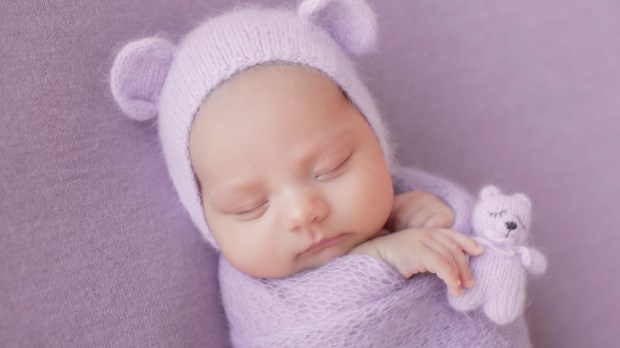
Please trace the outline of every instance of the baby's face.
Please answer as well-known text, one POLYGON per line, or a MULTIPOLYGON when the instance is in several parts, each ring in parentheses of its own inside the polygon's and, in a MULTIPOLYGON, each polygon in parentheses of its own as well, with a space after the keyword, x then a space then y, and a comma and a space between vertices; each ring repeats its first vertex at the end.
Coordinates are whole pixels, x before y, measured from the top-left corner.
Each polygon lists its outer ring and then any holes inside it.
POLYGON ((207 99, 196 116, 190 134, 190 158, 200 185, 203 209, 210 228, 223 254, 232 265, 251 276, 268 278, 289 276, 305 269, 318 267, 339 256, 345 255, 357 245, 371 238, 381 230, 389 216, 393 202, 392 182, 379 144, 371 128, 355 106, 351 104, 335 84, 321 73, 291 65, 272 65, 252 68, 237 75, 220 86, 207 99))

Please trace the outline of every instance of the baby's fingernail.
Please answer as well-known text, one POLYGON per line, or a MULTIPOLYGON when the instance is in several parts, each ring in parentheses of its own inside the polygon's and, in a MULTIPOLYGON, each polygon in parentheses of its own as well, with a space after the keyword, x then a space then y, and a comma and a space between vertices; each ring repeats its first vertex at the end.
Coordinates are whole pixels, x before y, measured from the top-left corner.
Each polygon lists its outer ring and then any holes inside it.
POLYGON ((466 287, 468 288, 472 288, 475 284, 475 281, 472 277, 471 279, 467 281, 466 287))

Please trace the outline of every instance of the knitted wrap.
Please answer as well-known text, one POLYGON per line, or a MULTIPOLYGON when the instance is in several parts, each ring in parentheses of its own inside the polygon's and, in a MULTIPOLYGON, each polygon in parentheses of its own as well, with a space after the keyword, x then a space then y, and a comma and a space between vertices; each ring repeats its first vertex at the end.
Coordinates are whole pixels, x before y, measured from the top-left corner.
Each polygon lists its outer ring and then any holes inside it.
POLYGON ((260 64, 277 63, 297 64, 320 71, 340 86, 368 121, 380 143, 388 166, 392 164, 392 151, 387 130, 372 97, 356 72, 351 58, 373 50, 376 43, 376 18, 370 7, 362 0, 305 0, 299 4, 297 10, 260 8, 254 7, 240 8, 203 22, 189 33, 176 45, 161 37, 152 37, 130 42, 117 54, 111 73, 110 83, 113 96, 125 114, 135 120, 146 120, 158 115, 158 129, 164 155, 171 178, 182 204, 206 240, 218 250, 217 244, 204 218, 198 186, 191 165, 189 153, 189 133, 194 117, 205 99, 217 86, 241 71, 260 64))
MULTIPOLYGON (((219 277, 223 303, 228 318, 232 343, 236 348, 251 347, 391 347, 531 347, 523 316, 507 325, 497 326, 479 310, 464 315, 453 310, 447 302, 444 283, 433 274, 418 274, 406 280, 393 268, 382 261, 363 255, 347 255, 336 259, 320 268, 302 272, 290 277, 279 279, 257 279, 241 273, 220 256, 219 277)), ((470 201, 463 191, 445 181, 428 174, 409 169, 399 169, 398 183, 408 183, 404 189, 415 188, 425 189, 455 205, 470 201)), ((471 206, 452 206, 455 211, 468 214, 471 206)), ((466 221, 458 215, 457 220, 466 221)))
POLYGON ((220 281, 223 301, 229 322, 231 339, 235 348, 251 347, 357 347, 473 347, 530 347, 528 333, 522 318, 509 325, 497 327, 479 311, 466 316, 454 311, 446 301, 443 283, 433 274, 422 274, 405 281, 395 270, 383 262, 364 255, 348 255, 336 259, 321 268, 304 272, 285 279, 268 280, 249 277, 237 270, 220 257, 220 281))

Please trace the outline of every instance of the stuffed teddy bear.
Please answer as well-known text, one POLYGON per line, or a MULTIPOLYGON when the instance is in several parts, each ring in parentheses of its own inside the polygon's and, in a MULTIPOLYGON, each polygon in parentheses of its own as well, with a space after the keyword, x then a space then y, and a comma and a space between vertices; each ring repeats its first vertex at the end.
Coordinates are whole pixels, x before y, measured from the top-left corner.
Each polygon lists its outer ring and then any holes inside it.
POLYGON ((474 209, 472 221, 474 239, 486 248, 484 253, 471 259, 470 264, 476 283, 472 288, 464 290, 460 297, 448 295, 449 304, 457 311, 466 312, 482 306, 486 315, 493 321, 501 325, 512 322, 523 312, 526 296, 527 271, 533 274, 541 274, 545 272, 547 264, 545 257, 538 251, 526 246, 525 242, 530 230, 531 201, 523 194, 506 195, 496 186, 487 186, 481 190, 479 200, 474 209))

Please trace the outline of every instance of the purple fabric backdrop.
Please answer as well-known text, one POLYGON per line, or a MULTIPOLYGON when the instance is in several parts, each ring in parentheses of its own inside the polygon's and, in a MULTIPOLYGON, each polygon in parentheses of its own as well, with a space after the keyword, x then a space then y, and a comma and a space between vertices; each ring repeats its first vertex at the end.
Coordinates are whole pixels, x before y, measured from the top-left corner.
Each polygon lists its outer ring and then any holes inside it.
POLYGON ((228 345, 227 329, 217 290, 216 257, 201 239, 177 201, 160 154, 154 124, 139 124, 122 117, 110 95, 107 78, 114 54, 123 41, 162 31, 175 35, 186 32, 200 13, 208 10, 203 1, 118 1, 105 2, 43 1, 3 1, 0 6, 1 66, 0 195, 0 347, 219 347, 228 345))
MULTIPOLYGON (((54 2, 1 2, 0 7, 0 326, 0 346, 76 347, 81 346, 227 346, 227 331, 217 292, 214 255, 199 237, 176 200, 160 156, 154 125, 134 123, 123 118, 111 99, 106 79, 114 53, 124 41, 163 32, 177 39, 206 14, 219 12, 233 1, 165 1, 125 0, 78 2, 63 0, 54 2)), ((618 212, 616 198, 620 196, 619 113, 620 57, 620 3, 615 1, 529 0, 515 2, 469 1, 373 1, 381 26, 381 46, 377 54, 364 60, 362 67, 401 144, 399 152, 402 161, 458 181, 474 192, 488 182, 529 194, 534 202, 534 241, 549 255, 550 269, 544 279, 532 282, 528 312, 534 342, 540 347, 610 346, 619 340, 620 305, 614 296, 620 286, 614 252, 620 239, 612 223, 618 212)))

